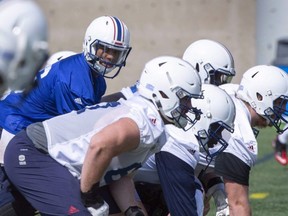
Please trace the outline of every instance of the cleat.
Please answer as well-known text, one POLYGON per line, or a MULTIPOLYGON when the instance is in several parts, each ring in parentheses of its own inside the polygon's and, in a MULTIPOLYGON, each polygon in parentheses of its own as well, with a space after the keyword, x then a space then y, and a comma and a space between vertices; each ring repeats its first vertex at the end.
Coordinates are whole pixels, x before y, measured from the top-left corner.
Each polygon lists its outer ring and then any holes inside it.
POLYGON ((109 206, 104 200, 104 204, 103 205, 99 207, 97 206, 98 207, 93 206, 93 205, 87 208, 89 212, 90 212, 92 216, 108 216, 109 214, 109 206))
POLYGON ((227 204, 227 207, 221 210, 216 212, 216 216, 229 216, 229 207, 227 204))
POLYGON ((229 209, 228 200, 226 197, 226 200, 225 200, 227 204, 224 208, 221 209, 217 208, 216 211, 216 216, 229 216, 230 214, 229 213, 229 209))

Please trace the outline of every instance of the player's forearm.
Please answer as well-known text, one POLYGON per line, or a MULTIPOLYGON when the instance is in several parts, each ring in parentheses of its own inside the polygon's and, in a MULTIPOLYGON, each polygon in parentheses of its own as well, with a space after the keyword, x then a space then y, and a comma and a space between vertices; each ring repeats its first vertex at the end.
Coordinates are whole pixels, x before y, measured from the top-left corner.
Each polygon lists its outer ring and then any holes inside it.
POLYGON ((106 154, 104 149, 98 148, 89 148, 87 153, 85 159, 82 170, 81 179, 81 190, 82 192, 86 192, 90 190, 94 184, 99 182, 110 162, 112 158, 108 155, 110 154, 106 154))

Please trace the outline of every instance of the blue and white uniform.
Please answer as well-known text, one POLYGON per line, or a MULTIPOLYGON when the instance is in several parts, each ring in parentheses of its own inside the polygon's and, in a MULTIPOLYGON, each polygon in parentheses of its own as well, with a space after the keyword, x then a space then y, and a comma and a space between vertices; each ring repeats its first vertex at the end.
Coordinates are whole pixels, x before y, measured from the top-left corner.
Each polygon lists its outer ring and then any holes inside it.
POLYGON ((239 86, 235 84, 226 84, 221 86, 232 98, 235 104, 236 108, 236 115, 235 120, 234 133, 232 134, 226 131, 223 132, 223 137, 229 144, 224 152, 228 153, 233 154, 243 161, 246 164, 250 167, 254 166, 256 162, 258 153, 258 145, 255 136, 251 127, 251 117, 249 113, 248 109, 244 102, 236 98, 235 94, 239 86))
MULTIPOLYGON (((136 173, 134 177, 134 182, 142 182, 156 184, 160 184, 164 194, 169 210, 172 215, 202 215, 204 207, 203 200, 203 191, 201 182, 195 177, 194 172, 196 166, 199 160, 199 144, 192 130, 186 131, 171 125, 165 125, 167 141, 159 153, 152 155, 140 169, 136 173), (187 183, 186 191, 181 190, 178 184, 182 185, 187 183), (158 165, 155 161, 155 157, 161 157, 161 165, 158 159, 158 165), (168 168, 164 164, 172 164, 168 168), (162 180, 158 178, 162 175, 162 180), (192 208, 186 208, 186 206, 190 206, 192 208), (162 163, 166 158, 166 162, 162 163)), ((130 87, 121 89, 121 93, 127 98, 130 98, 133 94, 137 94, 137 90, 134 85, 130 87)))
MULTIPOLYGON (((195 169, 199 159, 199 145, 197 140, 194 134, 189 131, 186 132, 179 128, 169 125, 165 125, 166 131, 167 141, 160 151, 162 151, 170 153, 174 155, 182 160, 194 169, 195 169)), ((155 156, 153 154, 139 170, 135 176, 135 181, 141 181, 155 184, 160 183, 156 169, 155 156)))
POLYGON ((181 129, 170 125, 165 125, 167 140, 161 151, 150 157, 144 165, 137 172, 134 178, 135 182, 143 182, 155 184, 160 184, 164 194, 165 200, 168 206, 169 212, 173 215, 202 215, 204 207, 203 202, 203 191, 201 183, 194 175, 194 171, 199 159, 199 145, 197 140, 191 129, 185 132, 181 129), (185 191, 180 189, 184 184, 186 189, 185 191), (190 205, 190 209, 186 207, 190 205), (169 164, 169 166, 165 165, 169 164))
POLYGON ((217 156, 215 163, 215 169, 217 173, 226 178, 234 181, 240 184, 249 186, 249 177, 250 169, 255 165, 257 158, 258 150, 258 146, 257 141, 253 132, 251 125, 251 117, 247 107, 242 100, 235 97, 235 94, 237 90, 239 85, 235 84, 226 84, 221 86, 231 97, 235 103, 236 111, 236 115, 234 125, 234 133, 229 133, 225 131, 222 134, 223 137, 229 144, 222 154, 217 156))
POLYGON ((81 170, 86 152, 90 142, 91 137, 105 126, 122 118, 131 118, 138 125, 140 132, 139 146, 134 150, 122 154, 113 158, 101 180, 101 185, 105 185, 139 168, 145 161, 150 156, 161 149, 166 142, 166 136, 164 124, 158 112, 153 104, 140 96, 136 96, 128 100, 122 100, 112 103, 103 103, 78 111, 76 111, 47 120, 42 123, 35 123, 27 127, 27 132, 23 131, 18 134, 12 139, 7 148, 5 154, 5 168, 10 179, 17 188, 33 206, 41 212, 65 215, 71 207, 79 210, 79 214, 88 212, 81 202, 80 194, 79 179, 81 179, 81 170), (48 149, 49 154, 45 153, 45 145, 48 149))
MULTIPOLYGON (((62 60, 41 70, 37 75, 37 83, 39 84, 26 95, 21 92, 12 92, 4 97, 0 101, 0 126, 3 130, 2 131, 0 143, 0 164, 2 164, 4 152, 8 143, 15 134, 32 123, 45 120, 58 115, 81 109, 88 105, 92 105, 98 103, 106 90, 106 82, 103 76, 95 76, 96 74, 91 70, 84 57, 83 53, 80 53, 62 60)), ((8 199, 4 199, 4 193, 9 193, 11 191, 4 189, 9 185, 1 166, 0 173, 1 188, 0 193, 0 206, 8 202, 8 199)))
MULTIPOLYGON (((91 137, 104 127, 121 118, 127 117, 133 119, 138 125, 141 136, 138 148, 132 151, 119 155, 112 160, 107 170, 107 175, 114 170, 126 169, 127 167, 132 165, 138 168, 147 160, 149 156, 160 150, 165 141, 164 125, 157 111, 154 107, 153 104, 144 100, 139 95, 127 100, 120 99, 121 106, 117 106, 118 103, 99 104, 86 109, 82 114, 82 111, 72 112, 69 114, 57 117, 43 122, 48 143, 48 147, 49 155, 63 165, 67 167, 74 176, 80 178, 82 165, 88 148, 89 146, 91 137), (76 122, 81 128, 75 127, 76 122), (109 106, 112 104, 116 106, 114 108, 109 106)), ((106 185, 105 176, 102 180, 100 185, 106 185)), ((120 176, 115 170, 116 175, 120 176)), ((132 167, 131 172, 135 169, 132 167)))

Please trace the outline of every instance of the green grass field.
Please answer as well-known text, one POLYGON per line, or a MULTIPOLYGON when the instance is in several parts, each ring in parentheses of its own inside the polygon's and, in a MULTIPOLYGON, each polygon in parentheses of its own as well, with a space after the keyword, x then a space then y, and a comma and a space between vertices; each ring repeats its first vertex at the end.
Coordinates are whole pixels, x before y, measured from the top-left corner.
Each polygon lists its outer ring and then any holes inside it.
MULTIPOLYGON (((273 151, 271 143, 274 138, 276 134, 274 129, 269 128, 260 130, 260 133, 257 139, 258 141, 258 160, 256 166, 253 167, 250 177, 250 185, 249 189, 250 195, 250 202, 252 209, 253 216, 288 216, 288 166, 284 167, 279 164, 274 160, 273 151)), ((209 216, 215 215, 215 208, 211 209, 208 215, 209 216)), ((211 203, 211 207, 215 204, 211 203)))

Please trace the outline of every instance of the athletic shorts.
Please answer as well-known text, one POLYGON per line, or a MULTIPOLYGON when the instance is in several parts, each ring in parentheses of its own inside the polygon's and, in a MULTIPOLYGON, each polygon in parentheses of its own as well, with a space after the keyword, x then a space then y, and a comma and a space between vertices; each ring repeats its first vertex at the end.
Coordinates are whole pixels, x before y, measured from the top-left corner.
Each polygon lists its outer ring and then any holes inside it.
POLYGON ((194 169, 185 162, 180 159, 172 154, 167 152, 162 151, 155 154, 156 164, 159 177, 165 200, 171 215, 192 216, 196 216, 200 215, 203 210, 203 194, 201 190, 201 186, 195 180, 194 173, 194 169))
POLYGON ((249 177, 251 168, 245 163, 237 157, 234 155, 230 153, 223 152, 216 157, 215 164, 215 171, 216 173, 224 178, 237 183, 243 185, 249 186, 249 177))
MULTIPOLYGON (((36 209, 45 215, 91 215, 85 206, 82 204, 80 192, 80 181, 72 175, 66 168, 54 160, 53 158, 37 149, 29 138, 24 130, 23 130, 14 137, 7 146, 4 159, 5 169, 9 178, 14 185, 24 196, 31 204, 36 209)), ((108 189, 106 187, 102 189, 108 189)))

